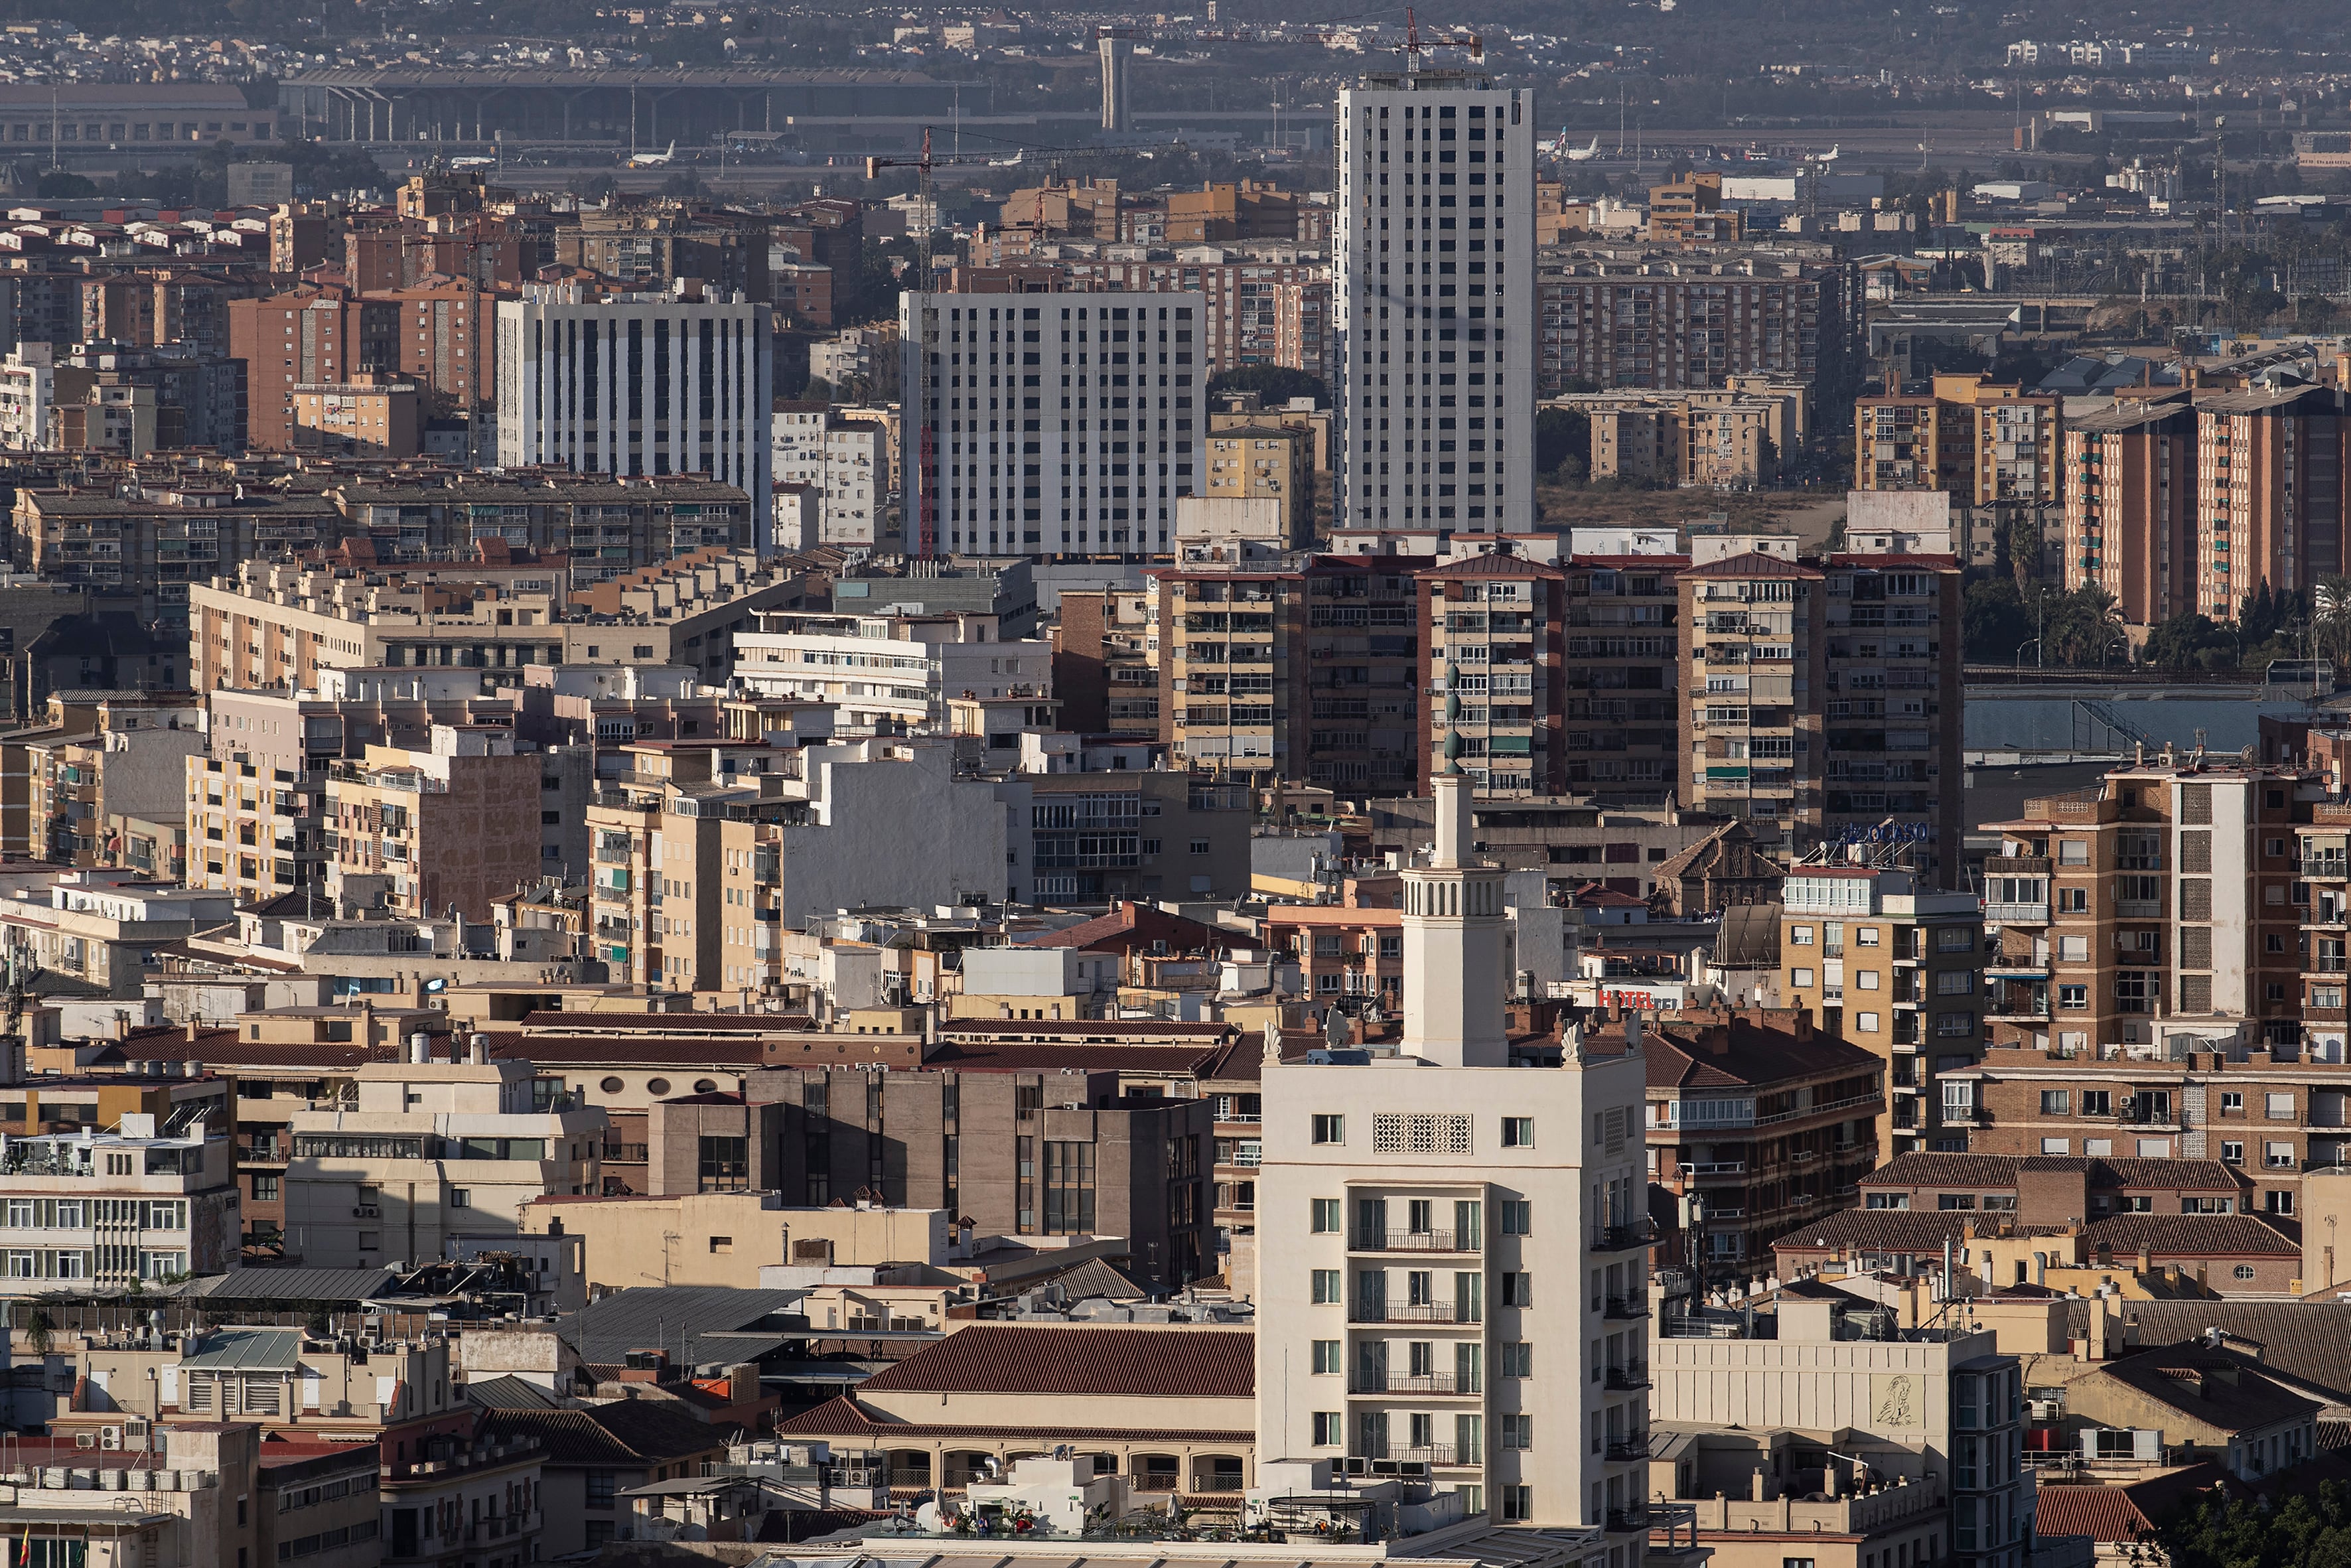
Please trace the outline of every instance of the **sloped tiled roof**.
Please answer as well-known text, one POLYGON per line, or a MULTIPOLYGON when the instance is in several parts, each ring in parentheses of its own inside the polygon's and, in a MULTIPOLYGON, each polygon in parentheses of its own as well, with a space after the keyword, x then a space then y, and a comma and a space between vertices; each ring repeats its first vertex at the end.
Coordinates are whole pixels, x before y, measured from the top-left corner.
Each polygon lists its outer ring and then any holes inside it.
POLYGON ((1735 1019, 1726 1024, 1665 1026, 1648 1030, 1645 1051, 1646 1082, 1650 1087, 1745 1087, 1843 1073, 1875 1071, 1881 1061, 1875 1054, 1829 1035, 1815 1034, 1806 1038, 1735 1019))
POLYGON ((1155 940, 1164 941, 1170 951, 1186 952, 1212 948, 1230 943, 1236 938, 1217 927, 1130 900, 1108 914, 1062 928, 1024 936, 1015 945, 1031 947, 1065 947, 1083 950, 1119 951, 1155 940))
POLYGON ((1246 1332, 1189 1328, 1146 1328, 980 1323, 965 1327, 869 1378, 860 1386, 866 1391, 1097 1395, 1247 1399, 1254 1395, 1254 1337, 1246 1332))
POLYGON ((583 1409, 493 1409, 485 1418, 485 1426, 496 1436, 528 1435, 539 1438, 547 1462, 561 1465, 618 1466, 664 1465, 723 1448, 726 1437, 707 1424, 656 1400, 623 1400, 583 1409))
MULTIPOLYGON (((2331 1390, 2351 1404, 2351 1356, 2345 1354, 2351 1342, 2351 1301, 2126 1301, 2116 1303, 2126 1324, 2135 1330, 2138 1343, 2165 1345, 2199 1336, 2216 1327, 2265 1364, 2310 1386, 2331 1390)), ((2086 1336, 2087 1303, 2074 1303, 2073 1312, 2082 1322, 2071 1331, 2076 1338, 2086 1336)))
POLYGON ((2285 1236, 2262 1217, 2251 1215, 2183 1215, 2125 1214, 2094 1220, 2085 1228, 2084 1236, 2091 1246, 2108 1246, 2117 1256, 2145 1249, 2157 1256, 2208 1256, 2300 1255, 2300 1242, 2285 1236))
POLYGON ((703 1066, 723 1071, 760 1066, 764 1061, 762 1041, 753 1035, 684 1034, 673 1037, 630 1031, 578 1035, 498 1030, 486 1034, 491 1060, 602 1065, 643 1065, 682 1070, 703 1066))
POLYGON ((1759 551, 1750 551, 1687 568, 1677 574, 1680 578, 1755 580, 1781 578, 1819 581, 1825 575, 1817 569, 1759 551))
POLYGON ((2154 1526, 2123 1488, 2089 1485, 2049 1485, 2040 1489, 2034 1532, 2041 1536, 2085 1536, 2100 1542, 2137 1542, 2154 1526))
MULTIPOLYGON (((954 1439, 966 1438, 989 1444, 1008 1438, 1058 1440, 1120 1439, 1135 1437, 1137 1428, 1066 1426, 955 1425, 895 1421, 878 1417, 847 1396, 837 1396, 812 1409, 778 1422, 776 1430, 779 1436, 871 1439, 921 1438, 954 1439)), ((1245 1442, 1254 1440, 1252 1428, 1168 1429, 1152 1427, 1149 1435, 1163 1440, 1180 1442, 1245 1442)), ((1138 1426, 1148 1419, 1147 1412, 1137 1410, 1138 1426)))
POLYGON ((1100 1044, 1040 1043, 1015 1040, 998 1043, 948 1041, 924 1059, 924 1068, 982 1071, 1116 1071, 1195 1075, 1207 1071, 1222 1048, 1182 1045, 1127 1045, 1107 1040, 1100 1044))
POLYGON ((1917 1152, 1902 1154, 1861 1180, 1863 1188, 1913 1189, 1933 1187, 1969 1188, 2013 1187, 2019 1172, 2065 1170, 2085 1172, 2090 1187, 2231 1192, 2249 1186, 2242 1173, 2217 1160, 2142 1158, 2126 1156, 2010 1155, 1968 1153, 1917 1152))
POLYGON ((464 1385, 464 1394, 468 1402, 488 1409, 508 1411, 549 1410, 559 1408, 554 1395, 545 1388, 513 1375, 503 1375, 488 1378, 470 1380, 464 1385))
POLYGON ((1423 569, 1414 575, 1422 579, 1445 580, 1495 577, 1518 579, 1564 576, 1563 568, 1520 555, 1489 550, 1462 559, 1444 562, 1423 569))

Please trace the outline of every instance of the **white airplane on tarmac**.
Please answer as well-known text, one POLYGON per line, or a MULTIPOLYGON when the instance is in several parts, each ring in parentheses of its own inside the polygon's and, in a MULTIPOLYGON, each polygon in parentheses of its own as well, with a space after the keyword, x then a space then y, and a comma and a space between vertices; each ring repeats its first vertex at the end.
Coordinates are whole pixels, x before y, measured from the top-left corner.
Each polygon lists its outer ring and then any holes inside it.
POLYGON ((626 166, 632 169, 657 167, 666 165, 674 160, 676 143, 673 141, 665 151, 658 153, 647 152, 632 155, 627 162, 626 166))

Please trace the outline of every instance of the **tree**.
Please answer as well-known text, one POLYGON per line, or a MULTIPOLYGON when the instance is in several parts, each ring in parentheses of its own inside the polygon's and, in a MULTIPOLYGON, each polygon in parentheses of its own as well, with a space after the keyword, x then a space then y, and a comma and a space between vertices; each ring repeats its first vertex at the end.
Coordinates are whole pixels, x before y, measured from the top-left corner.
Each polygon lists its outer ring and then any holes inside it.
POLYGON ((2331 657, 2338 665, 2351 658, 2351 577, 2335 574, 2323 577, 2315 586, 2313 601, 2313 612, 2322 655, 2331 657))
POLYGON ((2232 645, 2228 636, 2204 614, 2189 612, 2170 618, 2151 627, 2142 650, 2142 659, 2149 664, 2176 671, 2214 668, 2228 662, 2232 645))
POLYGON ((1301 370, 1270 364, 1241 365, 1218 372, 1209 380, 1207 390, 1210 395, 1232 392, 1256 392, 1265 405, 1278 407, 1292 399, 1311 397, 1317 409, 1331 407, 1330 389, 1321 377, 1301 370))
POLYGON ((1989 577, 1970 584, 1964 595, 1962 622, 1965 656, 1970 662, 2005 663, 2014 660, 2032 635, 2032 621, 2013 581, 2004 577, 1989 577))
POLYGON ((1537 413, 1534 434, 1534 461, 1537 473, 1550 476, 1572 461, 1577 477, 1589 471, 1590 418, 1578 411, 1558 408, 1542 408, 1537 413))

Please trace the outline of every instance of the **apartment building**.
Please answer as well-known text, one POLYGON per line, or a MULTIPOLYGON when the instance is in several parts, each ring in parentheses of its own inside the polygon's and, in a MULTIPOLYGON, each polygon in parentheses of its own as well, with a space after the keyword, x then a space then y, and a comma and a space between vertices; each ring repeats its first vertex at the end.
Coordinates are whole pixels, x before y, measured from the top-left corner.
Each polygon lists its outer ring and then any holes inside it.
POLYGON ((883 729, 945 725, 953 698, 1050 697, 1054 661, 1050 642, 1004 639, 1002 622, 993 614, 942 613, 832 614, 794 612, 755 616, 755 629, 735 633, 732 677, 739 687, 765 695, 832 704, 843 727, 883 729))
POLYGON ((598 1168, 607 1123, 602 1110, 545 1098, 533 1066, 526 1061, 487 1060, 486 1045, 475 1043, 467 1061, 433 1059, 422 1041, 411 1045, 405 1061, 368 1062, 356 1068, 353 1107, 298 1112, 291 1118, 292 1156, 284 1172, 287 1258, 321 1268, 363 1268, 448 1256, 452 1237, 519 1234, 519 1206, 547 1193, 595 1193, 601 1188, 598 1168))
POLYGON ((254 559, 329 549, 340 541, 345 527, 330 502, 317 494, 232 484, 214 477, 183 475, 168 485, 124 495, 26 487, 16 491, 14 511, 16 564, 41 576, 111 593, 136 595, 141 618, 172 626, 188 622, 191 589, 223 571, 240 570, 254 559))
POLYGON ((11 732, 0 740, 0 768, 11 787, 0 792, 0 849, 76 867, 130 863, 132 837, 156 830, 174 820, 180 760, 202 747, 199 707, 183 693, 165 690, 54 692, 47 702, 47 723, 11 732))
POLYGON ((420 565, 357 572, 322 564, 248 559, 190 591, 190 684, 197 688, 317 690, 329 671, 470 668, 492 685, 517 685, 526 666, 683 664, 719 682, 731 663, 731 635, 758 611, 797 607, 805 591, 801 577, 758 561, 749 551, 698 550, 565 595, 558 569, 546 561, 434 569, 420 565))
POLYGON ((750 550, 758 532, 749 497, 738 487, 685 475, 604 477, 548 474, 522 479, 462 472, 427 482, 356 479, 329 490, 353 541, 365 538, 376 563, 463 561, 502 549, 517 559, 533 556, 562 567, 572 585, 582 587, 706 549, 750 550))
POLYGON ((1896 825, 1919 842, 1919 867, 1930 882, 1948 883, 1958 876, 1962 817, 1960 793, 1959 570, 1949 555, 1837 555, 1815 564, 1775 545, 1737 556, 1714 550, 1680 572, 1682 643, 1687 657, 1690 697, 1682 720, 1690 789, 1682 804, 1746 818, 1761 840, 1802 854, 1821 841, 1845 841, 1896 825))
POLYGON ((778 400, 775 405, 772 428, 771 476, 776 485, 806 485, 818 494, 817 542, 829 545, 872 546, 877 543, 889 489, 885 431, 872 422, 847 419, 830 403, 778 400))
POLYGON ((1249 883, 1248 841, 1251 817, 1247 787, 1203 773, 1113 771, 1029 776, 1021 781, 1027 795, 1026 837, 1031 884, 1024 903, 1091 904, 1165 898, 1229 899, 1243 896, 1249 883))
POLYGON ((1685 399, 1672 402, 1614 400, 1616 406, 1593 408, 1589 411, 1591 477, 1714 487, 1750 487, 1776 480, 1781 446, 1772 431, 1782 423, 1780 403, 1764 399, 1734 398, 1725 401, 1685 399))
POLYGON ((1129 557, 1167 553, 1175 499, 1197 493, 1207 369, 1201 339, 1205 298, 1195 292, 1101 291, 1029 303, 1029 297, 909 292, 901 298, 902 385, 918 416, 906 420, 901 436, 904 526, 909 552, 1129 557))
POLYGON ((1456 533, 1523 533, 1533 526, 1532 407, 1535 385, 1534 118, 1529 92, 1500 88, 1484 73, 1412 68, 1401 74, 1372 74, 1340 92, 1333 262, 1339 384, 1335 389, 1333 533, 1374 542, 1399 533, 1434 540, 1456 533))
POLYGON ((1538 387, 1543 395, 1557 395, 1577 381, 1608 388, 1685 389, 1727 386, 1733 377, 1756 374, 1807 383, 1840 356, 1845 331, 1842 286, 1834 271, 1809 259, 1758 254, 1720 261, 1580 248, 1542 253, 1537 276, 1538 387))
POLYGON ((2199 594, 2191 551, 2199 515, 2198 417, 2184 397, 2130 401, 2074 422, 2065 433, 2064 581, 2068 591, 2093 584, 2113 596, 2124 622, 2147 628, 2211 602, 2210 588, 2199 594))
POLYGON ((2320 385, 2220 392, 2196 399, 2196 487, 2192 608, 2218 621, 2234 621, 2244 598, 2266 584, 2273 590, 2301 590, 2344 570, 2347 559, 2343 520, 2346 509, 2345 391, 2320 385))
POLYGON ((1461 1517, 1622 1533, 1640 1551, 1657 1513, 1647 1502, 1649 1331, 1647 1184, 1640 1139, 1645 1060, 1638 1036, 1604 1042, 1571 1027, 1562 1037, 1514 1041, 1503 1015, 1508 981, 1501 873, 1473 857, 1468 778, 1453 771, 1433 780, 1439 821, 1433 853, 1404 870, 1404 1030, 1397 1055, 1326 1061, 1266 1060, 1261 1068, 1262 1161, 1257 1175, 1258 1433, 1268 1456, 1327 1460, 1334 1473, 1387 1474, 1409 1463, 1461 1517))
POLYGON ((1941 892, 1907 866, 1813 861, 1791 868, 1781 890, 1780 997, 1821 1030, 1876 1056, 1889 1094, 1872 1113, 1875 1145, 1890 1156, 1917 1149, 1968 1148, 1969 1120, 1943 1117, 1942 1075, 1974 1066, 1982 1054, 1986 952, 1983 915, 1975 893, 1941 892))
POLYGON ((1062 591, 1058 626, 1053 630, 1052 685, 1061 707, 1062 727, 1080 735, 1157 733, 1161 713, 1155 645, 1158 640, 1148 591, 1110 589, 1062 591))
POLYGON ((0 1293, 37 1295, 63 1289, 119 1289, 233 1268, 239 1259, 238 1191, 227 1129, 195 1117, 164 1126, 152 1113, 125 1113, 117 1128, 12 1137, 0 1166, 0 1293))
POLYGON ((526 285, 522 300, 500 300, 497 307, 498 465, 507 468, 548 464, 606 475, 703 474, 755 499, 752 517, 760 555, 770 551, 766 500, 771 492, 772 347, 770 310, 749 293, 592 294, 583 285, 526 285))
POLYGON ((1424 558, 1378 556, 1322 556, 1250 563, 1194 562, 1149 573, 1145 591, 1155 625, 1159 732, 1176 756, 1245 776, 1299 779, 1342 788, 1402 784, 1414 776, 1422 674, 1416 570, 1427 564, 1424 558))
POLYGON ((2288 770, 2169 755, 2117 769, 2085 791, 2028 800, 2019 818, 1984 825, 2001 835, 2001 852, 1985 860, 1985 922, 2000 937, 1987 971, 1990 1043, 2095 1056, 2110 1049, 2153 1048, 2170 1034, 2227 1036, 2251 1046, 2298 1050, 2304 1039, 2304 907, 2294 901, 2301 872, 2295 800, 2304 779, 2288 770))
POLYGON ((511 728, 501 724, 465 727, 435 724, 424 747, 369 746, 360 758, 329 764, 326 784, 327 892, 340 910, 385 911, 395 918, 417 918, 454 909, 465 919, 488 922, 494 901, 545 874, 542 826, 541 800, 542 758, 517 749, 511 728))
POLYGON ((1281 541, 1290 549, 1304 549, 1312 543, 1314 528, 1313 440, 1310 431, 1270 424, 1217 424, 1205 440, 1205 481, 1199 493, 1209 500, 1270 499, 1280 507, 1281 541))
POLYGON ((1808 1015, 1696 1011, 1646 1030, 1643 1047, 1646 1078, 1646 1137, 1649 1180, 1675 1196, 1684 1234, 1663 1239, 1662 1256, 1741 1278, 1768 1269, 1769 1243, 1781 1233, 1850 1207, 1884 1147, 1876 1126, 1884 1108, 1886 1064, 1881 1057, 1817 1027, 1808 1015))
POLYGON ((90 870, 60 875, 36 897, 0 902, 0 942, 21 946, 43 969, 91 987, 90 996, 136 1000, 159 970, 159 947, 232 918, 234 903, 226 894, 198 892, 150 883, 137 871, 90 870))
POLYGON ((2029 392, 2020 385, 1994 383, 1980 376, 1936 375, 1929 393, 1863 398, 1855 402, 1855 489, 1945 490, 1978 507, 2007 503, 2053 507, 2064 500, 2063 398, 2029 392))
POLYGON ((1569 701, 1564 607, 1566 572, 1555 565, 1499 549, 1437 564, 1417 573, 1423 680, 1417 683, 1434 695, 1419 733, 1417 775, 1424 783, 1457 765, 1486 795, 1545 796, 1558 791, 1567 778, 1564 716, 1569 701))
POLYGON ((1554 789, 1571 789, 1612 804, 1659 806, 1674 797, 1681 749, 1680 603, 1677 573, 1690 562, 1684 555, 1577 554, 1564 561, 1563 747, 1566 770, 1554 789))

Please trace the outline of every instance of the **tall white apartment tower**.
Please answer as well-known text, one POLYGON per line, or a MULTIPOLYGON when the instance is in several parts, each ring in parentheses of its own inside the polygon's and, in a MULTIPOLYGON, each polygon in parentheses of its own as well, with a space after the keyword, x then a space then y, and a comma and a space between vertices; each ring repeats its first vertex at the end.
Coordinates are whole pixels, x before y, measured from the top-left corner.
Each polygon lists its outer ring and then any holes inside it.
POLYGON ((908 554, 1051 555, 1131 558, 1170 554, 1175 503, 1196 489, 1206 384, 1205 297, 1197 292, 909 293, 901 296, 904 528, 908 554))
POLYGON ((503 467, 553 464, 586 473, 618 476, 699 474, 744 490, 751 502, 761 554, 771 549, 772 322, 770 306, 744 299, 703 300, 660 293, 594 291, 578 283, 525 285, 524 298, 497 304, 497 463, 503 467))
POLYGON ((1404 873, 1404 1038, 1395 1054, 1266 1063, 1259 1196, 1258 1400, 1259 1460, 1327 1460, 1335 1475, 1430 1490, 1438 1511, 1593 1531, 1591 1563, 1638 1568, 1646 1542, 1646 1183, 1641 1149, 1644 1062, 1630 1037, 1510 1036, 1504 998, 1510 957, 1500 871, 1472 858, 1468 780, 1450 773, 1434 780, 1438 822, 1435 848, 1404 873))
POLYGON ((1336 130, 1340 209, 1333 226, 1337 280, 1333 317, 1342 380, 1334 393, 1345 457, 1338 463, 1333 528, 1343 549, 1376 549, 1381 537, 1526 531, 1531 529, 1536 312, 1534 251, 1534 106, 1531 90, 1498 88, 1482 73, 1407 68, 1341 91, 1336 130))

